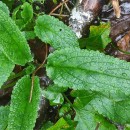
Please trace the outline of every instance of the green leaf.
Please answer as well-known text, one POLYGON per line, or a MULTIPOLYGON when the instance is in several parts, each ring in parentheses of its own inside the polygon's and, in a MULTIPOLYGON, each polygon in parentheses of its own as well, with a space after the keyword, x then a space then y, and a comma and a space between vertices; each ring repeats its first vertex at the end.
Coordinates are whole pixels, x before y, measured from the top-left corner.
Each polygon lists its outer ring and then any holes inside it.
POLYGON ((75 101, 73 105, 76 107, 78 106, 79 109, 81 109, 87 105, 85 104, 88 104, 91 100, 95 98, 96 95, 97 97, 97 93, 93 92, 89 92, 84 90, 72 90, 71 92, 71 96, 74 97, 76 97, 75 101))
POLYGON ((23 69, 25 70, 25 74, 28 75, 32 74, 35 70, 35 66, 32 64, 30 64, 27 68, 23 69))
POLYGON ((0 89, 1 87, 6 80, 7 80, 10 75, 10 73, 13 71, 14 65, 15 67, 14 63, 13 63, 10 61, 9 60, 4 54, 4 53, 0 51, 0 89))
POLYGON ((39 16, 36 22, 35 31, 36 34, 43 42, 48 43, 56 49, 60 48, 69 47, 76 47, 80 46, 78 44, 77 38, 72 30, 63 23, 57 19, 51 16, 47 15, 42 15, 44 16, 39 16))
POLYGON ((53 86, 50 86, 46 89, 48 90, 43 90, 43 96, 49 100, 51 105, 53 105, 62 104, 64 101, 63 95, 60 93, 66 91, 66 89, 64 88, 59 87, 56 85, 53 86))
POLYGON ((59 116, 62 117, 67 113, 69 113, 70 109, 71 111, 70 104, 68 103, 66 103, 62 105, 59 111, 59 116))
POLYGON ((2 0, 2 2, 4 2, 9 8, 11 10, 14 3, 14 0, 2 0))
POLYGON ((34 88, 33 92, 32 99, 31 103, 29 103, 30 92, 31 84, 31 80, 29 76, 24 76, 23 78, 19 80, 14 88, 11 98, 10 112, 9 117, 8 129, 11 130, 32 130, 35 125, 36 119, 38 115, 37 110, 38 112, 40 97, 41 95, 39 83, 39 79, 36 77, 35 76, 34 84, 34 88))
POLYGON ((12 62, 16 64, 23 65, 28 62, 32 60, 32 56, 31 56, 29 47, 25 38, 18 28, 14 22, 7 14, 0 10, 0 50, 2 50, 5 54, 12 62))
POLYGON ((18 15, 20 11, 21 5, 20 5, 18 6, 13 10, 12 14, 12 18, 16 23, 17 15, 20 16, 18 15))
POLYGON ((116 127, 107 121, 107 119, 105 119, 101 116, 97 114, 93 113, 92 113, 86 109, 86 106, 85 108, 78 110, 76 110, 76 114, 75 121, 79 121, 78 122, 76 129, 77 130, 94 130, 98 127, 98 130, 116 130, 116 127), (99 125, 99 127, 97 126, 99 125))
POLYGON ((54 3, 57 4, 57 0, 53 0, 54 3))
POLYGON ((123 92, 126 95, 130 95, 130 85, 129 87, 130 81, 130 63, 108 56, 98 52, 93 51, 81 50, 77 48, 66 48, 55 52, 48 57, 47 68, 47 72, 48 76, 55 81, 53 82, 59 86, 64 86, 72 88, 76 90, 90 90, 100 92, 110 97, 110 96, 117 95, 121 96, 123 92))
POLYGON ((126 124, 124 130, 130 130, 130 124, 126 124))
POLYGON ((33 17, 33 10, 32 5, 31 5, 27 2, 26 2, 20 7, 24 10, 21 12, 21 16, 26 24, 27 22, 28 24, 29 20, 30 22, 33 17))
POLYGON ((90 29, 90 34, 88 38, 84 39, 86 43, 86 47, 89 49, 96 50, 103 50, 106 46, 107 44, 111 42, 111 39, 109 38, 110 28, 110 24, 108 23, 103 23, 99 26, 91 26, 90 29))
MULTIPOLYGON (((99 95, 99 97, 92 99, 92 101, 86 103, 85 100, 82 100, 82 97, 77 97, 78 100, 75 100, 74 105, 76 112, 76 114, 75 121, 79 121, 78 122, 76 129, 77 130, 93 130, 97 128, 98 126, 98 130, 107 130, 105 129, 112 130, 116 130, 116 128, 110 121, 109 123, 108 116, 104 116, 102 112, 106 112, 107 114, 105 115, 110 115, 111 117, 115 114, 116 117, 116 110, 115 113, 111 113, 113 112, 113 107, 110 102, 107 101, 110 99, 103 101, 104 97, 100 97, 99 95), (86 105, 81 108, 81 101, 82 101, 84 105, 85 103, 88 105, 86 105), (100 110, 100 113, 98 113, 98 110, 100 110)), ((110 120, 113 121, 115 120, 110 120)), ((89 95, 88 96, 89 98, 89 95)), ((87 100, 87 97, 86 98, 87 100)))
POLYGON ((41 129, 39 130, 46 130, 52 126, 53 126, 53 123, 51 121, 47 121, 49 122, 44 123, 41 129))
POLYGON ((35 31, 25 31, 21 33, 23 33, 23 34, 26 38, 26 40, 35 39, 36 35, 34 32, 35 31))
POLYGON ((94 108, 94 110, 98 112, 100 114, 115 122, 125 125, 125 124, 130 123, 130 100, 126 101, 122 101, 116 102, 105 97, 100 96, 96 96, 98 97, 96 98, 89 103, 90 105, 88 109, 91 110, 94 108))
MULTIPOLYGON (((74 119, 78 121, 78 119, 81 118, 81 120, 84 120, 84 127, 88 125, 90 127, 95 125, 93 124, 94 125, 88 123, 88 122, 92 122, 94 123, 98 121, 99 122, 100 122, 100 126, 101 128, 106 126, 106 122, 107 124, 109 123, 110 125, 110 121, 114 123, 117 123, 123 125, 130 123, 130 118, 129 114, 130 110, 130 100, 120 101, 115 102, 114 100, 110 99, 100 95, 101 94, 94 95, 93 98, 92 97, 90 101, 90 97, 92 96, 91 92, 89 95, 89 93, 85 96, 82 91, 77 90, 76 93, 74 90, 73 94, 78 96, 74 102, 74 104, 73 105, 76 111, 79 115, 79 117, 78 116, 74 119), (81 116, 82 112, 82 110, 84 114, 85 113, 87 112, 89 116, 88 117, 84 116, 84 118, 86 118, 86 120, 82 118, 83 116, 81 116), (102 118, 102 120, 101 121, 98 120, 102 118), (87 118, 90 116, 92 118, 87 118), (88 120, 91 119, 92 121, 88 120), (89 97, 89 101, 88 99, 89 97)), ((88 93, 86 92, 84 92, 84 93, 88 93)), ((80 121, 79 123, 81 123, 80 121)), ((103 129, 105 130, 105 128, 103 129)))
POLYGON ((1 1, 0 2, 0 10, 1 10, 7 14, 9 17, 9 12, 10 14, 8 7, 7 8, 6 4, 1 1))
POLYGON ((48 130, 59 130, 64 129, 69 127, 68 123, 65 121, 63 117, 61 118, 57 121, 55 125, 47 129, 48 130))
POLYGON ((0 109, 0 130, 5 130, 7 126, 8 122, 9 108, 9 106, 4 106, 6 107, 1 106, 0 109))

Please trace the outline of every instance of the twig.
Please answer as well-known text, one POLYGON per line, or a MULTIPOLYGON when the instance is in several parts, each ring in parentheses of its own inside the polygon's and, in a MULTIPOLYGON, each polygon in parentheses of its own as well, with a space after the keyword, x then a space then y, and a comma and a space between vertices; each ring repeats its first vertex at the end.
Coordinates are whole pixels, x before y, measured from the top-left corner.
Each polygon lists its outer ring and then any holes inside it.
POLYGON ((97 123, 97 125, 95 129, 96 130, 98 130, 101 123, 99 123, 101 122, 97 123))
POLYGON ((53 13, 50 15, 54 16, 58 16, 65 17, 69 17, 69 15, 60 14, 62 15, 54 13, 53 13))
POLYGON ((60 17, 62 15, 63 9, 63 4, 62 4, 60 12, 60 17))
POLYGON ((56 10, 64 4, 70 0, 65 0, 67 1, 62 2, 52 10, 49 14, 50 15, 56 10))
POLYGON ((62 94, 65 99, 70 105, 71 108, 74 109, 73 106, 73 105, 64 93, 62 93, 62 94))
POLYGON ((117 18, 120 18, 121 14, 120 6, 119 5, 119 1, 117 0, 111 0, 115 14, 117 18))
MULTIPOLYGON (((65 6, 69 13, 70 12, 71 12, 67 4, 65 2, 64 4, 65 6)), ((63 2, 65 1, 63 0, 62 0, 63 2)))
POLYGON ((34 78, 36 74, 37 71, 41 68, 43 68, 41 67, 45 64, 47 57, 48 53, 47 52, 48 48, 46 43, 46 51, 45 58, 41 65, 33 72, 32 77, 31 87, 30 94, 29 103, 31 103, 33 90, 34 88, 34 78))

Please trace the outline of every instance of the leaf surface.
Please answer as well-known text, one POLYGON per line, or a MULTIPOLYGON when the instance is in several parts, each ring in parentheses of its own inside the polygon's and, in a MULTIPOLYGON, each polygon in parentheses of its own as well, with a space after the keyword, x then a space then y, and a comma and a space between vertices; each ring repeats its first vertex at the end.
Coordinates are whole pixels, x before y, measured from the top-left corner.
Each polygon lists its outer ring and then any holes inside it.
POLYGON ((87 49, 98 50, 103 50, 110 41, 111 43, 111 39, 109 38, 110 30, 110 24, 108 23, 103 24, 105 23, 103 23, 99 26, 91 26, 90 29, 90 34, 88 38, 84 39, 86 42, 86 47, 87 49))
POLYGON ((25 38, 20 31, 14 22, 7 14, 0 10, 0 15, 1 13, 0 18, 0 50, 2 50, 7 57, 13 62, 16 64, 23 65, 28 62, 32 60, 32 56, 31 56, 29 47, 25 38))
POLYGON ((0 2, 0 10, 1 10, 7 14, 8 16, 9 14, 10 13, 8 8, 5 3, 4 4, 1 0, 0 2))
POLYGON ((76 110, 76 114, 75 121, 79 121, 78 122, 76 129, 77 130, 95 130, 98 126, 98 130, 116 130, 115 126, 111 124, 101 116, 97 114, 93 113, 92 113, 86 109, 86 106, 85 108, 78 110, 76 110))
POLYGON ((63 129, 64 130, 66 127, 66 129, 70 127, 69 126, 67 122, 65 121, 63 117, 61 118, 57 121, 55 125, 47 129, 48 130, 59 130, 63 129))
MULTIPOLYGON (((101 96, 97 96, 97 97, 94 96, 92 100, 86 102, 85 99, 86 97, 86 100, 93 95, 89 94, 85 96, 86 95, 79 95, 74 102, 74 107, 76 111, 76 116, 74 120, 79 122, 78 123, 76 129, 77 130, 93 130, 97 128, 99 129, 97 130, 107 130, 105 129, 112 130, 116 130, 115 126, 110 122, 106 119, 110 119, 109 116, 113 116, 114 113, 112 113, 114 109, 113 108, 111 101, 109 103, 109 99, 105 98, 101 96), (106 112, 106 114, 104 117, 103 112, 106 112)), ((81 93, 83 91, 80 91, 79 94, 81 93)), ((116 120, 112 120, 113 118, 111 120, 111 121, 115 121, 116 120)))
POLYGON ((1 106, 0 109, 0 130, 5 130, 7 126, 8 122, 9 108, 9 106, 4 106, 6 107, 1 106))
POLYGON ((21 12, 21 17, 23 18, 25 23, 29 22, 33 17, 33 9, 31 5, 27 2, 26 2, 20 7, 24 10, 21 12))
POLYGON ((129 124, 130 122, 130 118, 129 114, 130 110, 129 104, 130 106, 130 100, 120 101, 115 101, 111 99, 105 97, 100 94, 95 94, 93 93, 93 97, 92 95, 92 93, 87 93, 89 92, 85 91, 84 92, 80 90, 77 90, 73 92, 73 96, 77 97, 76 98, 73 104, 77 114, 75 120, 77 120, 81 119, 78 125, 82 125, 83 121, 84 123, 84 127, 86 127, 87 129, 87 125, 88 126, 90 130, 91 126, 95 126, 94 123, 96 123, 100 122, 99 129, 100 130, 104 129, 105 130, 109 126, 110 130, 112 129, 109 125, 112 125, 113 128, 113 126, 111 122, 114 122, 122 125, 129 124), (87 113, 87 115, 82 115, 83 113, 87 113), (93 122, 93 124, 89 124, 89 122, 93 122), (90 119, 89 117, 90 115, 90 119), (107 117, 107 121, 106 119, 107 117))
POLYGON ((54 86, 49 86, 48 85, 47 90, 43 90, 43 96, 49 100, 51 105, 56 105, 61 104, 65 101, 64 100, 62 93, 63 92, 67 90, 64 88, 59 87, 56 85, 52 85, 54 86))
POLYGON ((130 81, 130 63, 108 56, 105 55, 101 53, 93 51, 82 50, 75 48, 68 48, 57 51, 56 51, 48 57, 47 69, 47 73, 50 78, 54 80, 54 83, 58 85, 59 86, 64 86, 72 88, 78 90, 76 89, 83 90, 88 90, 100 92, 108 96, 119 95, 123 93, 127 95, 130 95, 130 85, 129 87, 130 81))
POLYGON ((24 76, 23 78, 18 81, 13 91, 11 99, 10 111, 9 118, 8 129, 11 130, 32 130, 35 125, 35 122, 38 115, 37 111, 38 111, 39 103, 40 95, 41 97, 40 90, 39 81, 37 77, 35 77, 34 86, 33 94, 32 96, 32 100, 30 104, 29 101, 30 92, 31 84, 31 80, 29 76, 24 76))
POLYGON ((15 67, 14 63, 13 63, 10 61, 9 60, 4 54, 4 53, 0 51, 0 89, 1 87, 6 80, 7 80, 10 75, 10 73, 13 71, 14 65, 15 67))
POLYGON ((89 104, 90 106, 87 108, 90 110, 94 109, 96 111, 100 114, 115 122, 119 123, 124 125, 130 123, 130 100, 116 102, 105 97, 99 96, 98 97, 92 100, 89 104))
POLYGON ((53 17, 48 15, 42 15, 44 16, 39 16, 36 22, 35 31, 36 34, 43 42, 48 43, 56 49, 58 48, 71 47, 76 47, 80 46, 78 44, 77 38, 73 31, 67 26, 64 23, 53 17))

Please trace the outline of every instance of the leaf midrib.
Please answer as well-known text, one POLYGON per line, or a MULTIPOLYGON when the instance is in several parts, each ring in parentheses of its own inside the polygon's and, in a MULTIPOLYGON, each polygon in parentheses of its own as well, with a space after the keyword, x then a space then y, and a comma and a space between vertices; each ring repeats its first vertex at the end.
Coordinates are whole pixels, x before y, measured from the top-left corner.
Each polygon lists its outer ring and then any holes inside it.
POLYGON ((130 80, 130 78, 127 78, 118 76, 112 75, 105 73, 100 72, 98 71, 90 70, 78 67, 77 69, 77 67, 67 66, 63 67, 58 65, 56 66, 54 66, 48 65, 48 67, 52 66, 51 67, 59 69, 59 68, 63 69, 74 70, 79 70, 86 71, 90 73, 100 74, 101 75, 105 75, 110 77, 123 79, 126 80, 130 80))

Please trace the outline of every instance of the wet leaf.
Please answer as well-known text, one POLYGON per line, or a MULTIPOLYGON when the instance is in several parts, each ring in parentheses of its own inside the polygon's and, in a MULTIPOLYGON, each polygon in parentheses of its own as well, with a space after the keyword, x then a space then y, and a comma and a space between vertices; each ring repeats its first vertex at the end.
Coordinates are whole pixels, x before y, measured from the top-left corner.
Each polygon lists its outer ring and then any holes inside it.
POLYGON ((9 110, 9 106, 4 106, 6 107, 2 106, 0 108, 0 130, 5 130, 7 128, 8 120, 9 110))
POLYGON ((129 74, 130 68, 130 64, 124 61, 108 56, 105 55, 101 53, 93 51, 83 50, 73 48, 69 49, 70 48, 66 48, 58 51, 56 51, 48 57, 47 69, 47 73, 49 77, 53 80, 55 84, 58 84, 58 86, 64 86, 72 88, 76 90, 90 90, 100 92, 108 96, 116 95, 117 97, 122 95, 122 93, 126 95, 130 95, 130 85, 129 87, 130 81, 130 72, 129 74))
POLYGON ((43 42, 48 43, 56 49, 60 48, 69 47, 78 47, 78 43, 77 39, 78 40, 73 31, 63 23, 57 19, 51 16, 47 15, 42 15, 44 16, 39 16, 36 22, 35 31, 36 34, 43 42))
POLYGON ((29 47, 25 38, 20 31, 14 22, 7 14, 0 10, 0 39, 1 43, 0 46, 0 50, 3 51, 6 56, 15 64, 23 65, 28 62, 32 60, 32 58, 29 47))
POLYGON ((39 81, 37 77, 35 77, 34 84, 34 88, 33 92, 32 99, 31 103, 29 103, 30 92, 31 86, 31 80, 29 76, 24 76, 23 78, 19 80, 14 88, 11 98, 10 112, 9 117, 8 129, 11 130, 32 130, 35 125, 36 119, 38 115, 38 110, 40 98, 41 94, 40 95, 40 90, 39 81))

